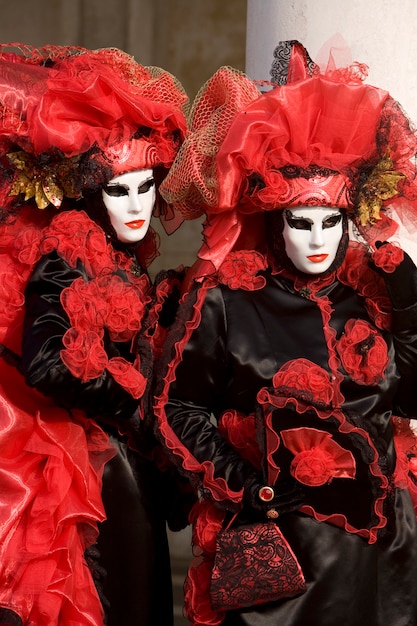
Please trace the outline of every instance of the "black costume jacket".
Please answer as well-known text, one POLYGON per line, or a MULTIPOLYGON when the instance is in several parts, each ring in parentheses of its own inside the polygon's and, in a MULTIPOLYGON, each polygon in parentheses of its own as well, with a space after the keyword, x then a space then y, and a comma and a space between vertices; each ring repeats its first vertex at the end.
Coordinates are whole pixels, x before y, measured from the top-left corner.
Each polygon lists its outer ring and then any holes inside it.
MULTIPOLYGON (((227 624, 298 625, 414 625, 417 620, 417 534, 414 510, 407 490, 399 489, 393 431, 393 416, 416 417, 417 302, 403 310, 390 310, 380 277, 366 265, 361 246, 353 246, 336 274, 308 279, 296 278, 266 268, 250 280, 251 271, 243 271, 240 283, 230 279, 229 267, 244 262, 244 253, 231 254, 216 282, 212 278, 191 290, 172 340, 173 347, 159 402, 167 402, 165 411, 159 408, 160 430, 172 455, 203 489, 203 507, 195 515, 195 540, 210 564, 215 544, 199 531, 199 521, 219 529, 218 521, 230 519, 228 511, 239 512, 238 523, 263 517, 243 505, 244 481, 256 471, 263 472, 263 480, 279 490, 280 481, 291 475, 302 484, 306 498, 299 511, 282 516, 278 522, 302 566, 309 590, 300 597, 216 617, 227 624)), ((195 624, 204 624, 214 617, 210 609, 208 575, 199 579, 191 567, 189 578, 188 611, 195 624), (195 579, 207 591, 198 597, 193 588, 195 579)))

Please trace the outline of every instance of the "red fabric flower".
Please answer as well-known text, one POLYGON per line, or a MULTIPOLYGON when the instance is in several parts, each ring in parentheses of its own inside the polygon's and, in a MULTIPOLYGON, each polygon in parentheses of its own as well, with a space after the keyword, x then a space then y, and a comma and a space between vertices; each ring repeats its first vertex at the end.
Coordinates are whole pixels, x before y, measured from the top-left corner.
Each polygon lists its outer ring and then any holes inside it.
POLYGON ((388 349, 385 341, 376 328, 372 327, 367 321, 361 320, 349 319, 345 326, 344 333, 337 343, 337 349, 343 366, 347 373, 357 384, 364 385, 376 385, 383 379, 384 373, 389 361, 388 356, 388 349))
POLYGON ((194 506, 190 514, 190 522, 193 526, 193 545, 197 546, 205 553, 214 554, 216 545, 216 538, 217 534, 221 528, 223 520, 225 515, 224 511, 209 500, 203 500, 197 502, 194 506))
POLYGON ((263 288, 266 282, 264 276, 256 276, 260 271, 266 269, 267 265, 264 256, 257 252, 246 250, 229 253, 217 272, 219 281, 233 289, 257 290, 263 288))
POLYGON ((114 357, 109 360, 107 366, 108 371, 112 374, 113 378, 128 392, 132 395, 133 398, 138 399, 143 396, 146 386, 146 378, 132 365, 127 361, 121 357, 114 357))
POLYGON ((118 276, 109 276, 97 280, 103 297, 105 298, 107 305, 106 309, 105 326, 109 329, 110 337, 113 341, 127 341, 131 339, 135 333, 140 330, 145 309, 145 303, 137 287, 125 282, 118 276))
POLYGON ((102 339, 95 331, 79 331, 74 328, 70 328, 65 334, 63 338, 63 342, 65 349, 60 352, 62 361, 73 375, 85 382, 98 377, 102 374, 108 362, 108 358, 103 345, 102 339))
POLYGON ((367 259, 366 261, 367 251, 365 246, 356 242, 350 242, 346 253, 345 258, 343 263, 337 272, 339 278, 342 282, 351 286, 354 290, 358 290, 359 283, 363 281, 363 270, 367 265, 367 259))
POLYGON ((334 392, 329 373, 318 365, 306 359, 301 358, 287 361, 273 377, 273 385, 275 389, 284 388, 288 391, 301 391, 304 396, 311 397, 314 402, 328 406, 332 401, 334 396, 334 392))
POLYGON ((113 341, 129 341, 141 327, 145 308, 145 303, 136 287, 123 281, 121 277, 113 275, 106 275, 89 281, 79 278, 61 293, 61 301, 70 319, 72 326, 76 327, 81 330, 93 329, 97 332, 104 327, 108 329, 110 337, 113 341))
POLYGON ((350 286, 362 296, 365 298, 366 307, 369 315, 377 327, 384 330, 389 330, 391 326, 391 317, 392 305, 388 295, 385 283, 382 277, 369 267, 368 262, 368 253, 365 247, 357 242, 350 242, 344 262, 338 271, 338 277, 341 282, 350 286))
POLYGON ((356 464, 352 453, 335 442, 330 433, 311 428, 304 427, 280 431, 283 444, 295 455, 290 467, 291 474, 301 483, 310 486, 320 486, 330 482, 335 478, 355 478, 356 470, 356 464))
POLYGON ((70 286, 61 292, 61 302, 70 320, 72 326, 76 328, 80 331, 85 331, 90 330, 99 333, 103 328, 107 310, 107 305, 106 300, 101 298, 94 281, 86 281, 80 277, 72 282, 70 286))
POLYGON ((265 209, 272 209, 276 208, 278 204, 282 203, 283 199, 289 196, 290 185, 287 179, 277 170, 268 166, 261 174, 266 185, 256 191, 254 200, 265 209))
POLYGON ((219 430, 222 435, 239 453, 244 459, 250 461, 256 467, 261 468, 262 454, 256 440, 256 434, 255 417, 253 414, 249 415, 245 415, 234 410, 231 410, 224 413, 221 417, 219 423, 219 430))
POLYGON ((104 231, 82 211, 69 211, 58 214, 52 221, 49 228, 45 229, 44 236, 41 246, 41 254, 46 254, 55 249, 72 267, 76 266, 78 261, 82 262, 90 276, 97 276, 102 273, 115 271, 116 265, 111 246, 107 243, 104 231))
POLYGON ((373 252, 372 259, 376 266, 380 268, 384 271, 388 273, 393 273, 398 266, 404 259, 404 253, 402 249, 398 246, 394 245, 391 243, 386 243, 378 249, 373 252))

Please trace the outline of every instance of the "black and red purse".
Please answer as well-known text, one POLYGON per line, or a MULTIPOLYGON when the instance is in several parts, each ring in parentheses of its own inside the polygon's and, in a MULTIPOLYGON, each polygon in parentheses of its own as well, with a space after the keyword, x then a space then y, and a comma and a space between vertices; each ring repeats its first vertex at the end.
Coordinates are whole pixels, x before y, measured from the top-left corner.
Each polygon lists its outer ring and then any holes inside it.
POLYGON ((217 537, 215 558, 212 572, 210 592, 211 603, 213 610, 228 610, 247 607, 291 597, 303 593, 306 589, 306 582, 299 563, 288 543, 276 523, 272 521, 255 523, 221 530, 217 537))

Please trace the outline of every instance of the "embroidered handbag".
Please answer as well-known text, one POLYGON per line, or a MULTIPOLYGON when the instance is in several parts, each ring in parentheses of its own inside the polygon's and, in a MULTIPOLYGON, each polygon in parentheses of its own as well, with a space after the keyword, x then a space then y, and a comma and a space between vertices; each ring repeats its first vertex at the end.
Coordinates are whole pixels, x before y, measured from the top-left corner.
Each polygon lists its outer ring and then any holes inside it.
POLYGON ((305 579, 300 566, 293 552, 275 522, 270 521, 221 530, 217 537, 216 550, 210 589, 211 602, 213 610, 227 610, 246 607, 290 597, 303 593, 306 589, 305 579))

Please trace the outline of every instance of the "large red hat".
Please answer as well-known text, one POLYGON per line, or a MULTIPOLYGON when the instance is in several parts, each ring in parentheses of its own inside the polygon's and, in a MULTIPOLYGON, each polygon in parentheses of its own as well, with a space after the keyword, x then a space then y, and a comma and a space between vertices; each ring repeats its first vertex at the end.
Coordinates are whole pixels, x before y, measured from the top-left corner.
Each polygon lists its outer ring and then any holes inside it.
POLYGON ((2 44, 0 50, 0 155, 3 172, 0 190, 3 207, 13 205, 17 194, 25 193, 26 200, 33 197, 41 208, 51 203, 59 206, 64 196, 79 197, 85 189, 94 188, 116 175, 137 169, 170 166, 186 133, 186 118, 188 99, 180 83, 174 76, 160 68, 142 66, 126 53, 114 48, 92 51, 84 48, 69 46, 48 46, 37 48, 20 44, 2 44), (88 156, 88 168, 79 167, 83 156, 88 156))
POLYGON ((161 190, 167 200, 188 218, 205 213, 207 220, 200 257, 209 260, 217 267, 228 250, 248 243, 255 228, 256 220, 250 217, 265 211, 300 205, 332 206, 347 209, 360 229, 372 238, 371 230, 378 226, 385 229, 384 208, 405 198, 414 200, 417 195, 416 170, 412 158, 417 154, 417 138, 409 120, 397 102, 385 91, 363 83, 367 67, 356 63, 347 68, 332 68, 324 73, 310 60, 303 46, 297 42, 290 42, 291 46, 283 45, 288 50, 286 80, 263 93, 244 75, 223 67, 203 87, 194 104, 190 133, 182 147, 161 190), (230 83, 234 91, 225 91, 230 83))

